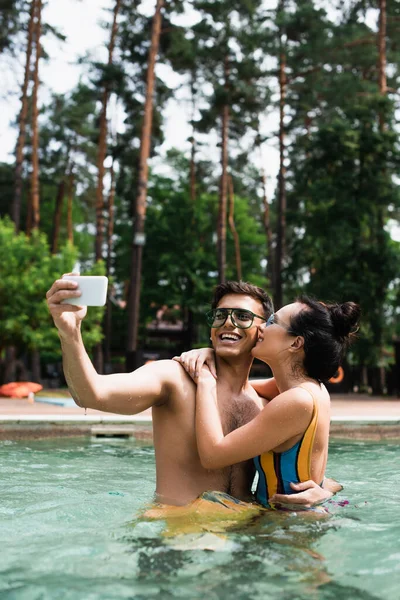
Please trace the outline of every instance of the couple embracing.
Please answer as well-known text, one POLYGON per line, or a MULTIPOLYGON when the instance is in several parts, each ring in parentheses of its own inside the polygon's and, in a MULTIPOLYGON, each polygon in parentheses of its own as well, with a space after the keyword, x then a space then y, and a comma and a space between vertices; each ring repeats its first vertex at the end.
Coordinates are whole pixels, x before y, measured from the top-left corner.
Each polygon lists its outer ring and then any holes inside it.
POLYGON ((101 375, 96 372, 85 350, 81 335, 81 324, 87 308, 60 302, 80 295, 77 283, 59 278, 47 293, 47 302, 61 340, 64 373, 71 394, 78 406, 109 412, 130 415, 152 408, 153 427, 156 462, 156 502, 162 505, 185 506, 209 490, 243 501, 255 501, 265 507, 289 503, 309 507, 324 501, 341 487, 325 478, 330 420, 330 399, 324 383, 336 373, 360 315, 359 306, 351 302, 329 305, 304 296, 274 313, 271 300, 264 290, 249 283, 227 282, 217 286, 207 319, 211 330, 212 349, 193 350, 174 360, 155 361, 130 373, 101 375), (265 380, 249 381, 249 373, 255 356, 271 366, 274 378, 265 380), (254 498, 251 492, 256 469, 259 474, 254 498))

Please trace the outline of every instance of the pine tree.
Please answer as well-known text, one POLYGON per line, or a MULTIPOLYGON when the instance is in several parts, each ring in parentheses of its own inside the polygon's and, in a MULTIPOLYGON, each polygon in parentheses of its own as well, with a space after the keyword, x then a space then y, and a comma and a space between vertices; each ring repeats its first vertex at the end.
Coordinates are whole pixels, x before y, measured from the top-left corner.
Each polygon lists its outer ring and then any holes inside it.
POLYGON ((41 54, 41 37, 42 27, 41 22, 42 0, 36 0, 35 11, 34 35, 35 43, 35 60, 33 76, 32 109, 32 163, 31 186, 31 192, 30 201, 28 207, 28 215, 26 231, 29 237, 31 231, 39 228, 40 214, 39 179, 39 139, 38 116, 38 101, 39 77, 39 65, 41 54))
POLYGON ((155 78, 154 70, 157 57, 161 30, 162 10, 165 0, 157 0, 155 12, 153 20, 149 53, 146 86, 146 93, 141 140, 140 149, 138 181, 138 187, 135 205, 135 217, 132 247, 130 290, 128 298, 128 320, 127 367, 130 370, 136 366, 136 355, 138 339, 138 327, 140 315, 140 301, 142 258, 145 232, 145 220, 147 200, 148 170, 148 161, 150 154, 150 149, 152 130, 153 104, 153 93, 155 78))
POLYGON ((34 26, 37 0, 31 0, 28 29, 24 77, 22 88, 21 101, 21 108, 18 125, 19 131, 16 149, 15 187, 14 197, 11 208, 11 215, 15 225, 16 232, 19 232, 20 226, 22 187, 22 175, 23 155, 26 133, 26 123, 28 111, 28 87, 30 79, 31 61, 33 36, 34 32, 34 26))
MULTIPOLYGON (((341 300, 353 299, 362 303, 363 325, 352 357, 363 367, 378 367, 384 364, 381 351, 388 326, 387 320, 383 316, 390 288, 395 280, 396 247, 385 228, 392 208, 399 205, 399 193, 393 176, 399 156, 393 127, 394 105, 386 93, 381 92, 384 82, 382 49, 379 61, 379 30, 374 31, 364 22, 364 13, 369 3, 351 3, 343 15, 342 22, 327 24, 325 16, 320 22, 319 30, 330 29, 323 48, 316 51, 320 43, 298 45, 297 58, 300 50, 307 59, 302 78, 292 81, 288 98, 294 115, 290 129, 292 144, 290 150, 290 187, 288 216, 290 231, 289 263, 285 273, 287 291, 293 295, 306 285, 307 290, 322 298, 341 300)), ((319 40, 318 30, 310 39, 311 30, 309 19, 296 27, 297 40, 302 40, 306 31, 309 40, 319 40)), ((392 82, 398 77, 398 66, 392 54, 389 59, 392 82)), ((372 385, 376 391, 382 390, 383 377, 377 377, 372 385)), ((386 36, 387 46, 391 49, 391 40, 386 36)), ((385 86, 391 89, 391 82, 385 86)))
POLYGON ((285 15, 285 0, 280 0, 278 5, 277 14, 277 19, 279 27, 279 157, 278 194, 277 227, 275 258, 274 273, 275 271, 274 292, 274 305, 275 309, 279 309, 283 305, 282 276, 283 263, 286 251, 286 211, 287 207, 286 192, 285 142, 285 125, 284 123, 287 88, 286 61, 286 45, 285 40, 287 36, 284 23, 285 15))
POLYGON ((219 280, 224 282, 226 275, 226 239, 228 175, 235 157, 229 145, 232 139, 237 147, 246 133, 255 135, 259 115, 265 108, 269 92, 265 85, 263 69, 257 56, 261 36, 260 23, 262 11, 262 2, 221 2, 217 3, 211 0, 199 0, 194 3, 194 7, 200 12, 202 19, 193 29, 197 44, 199 79, 214 86, 212 96, 203 95, 202 102, 208 102, 208 108, 201 109, 201 119, 197 127, 200 132, 218 131, 221 151, 221 175, 219 189, 219 205, 217 231, 217 249, 219 280))
MULTIPOLYGON (((102 251, 104 232, 104 219, 103 215, 104 211, 103 186, 104 172, 105 172, 104 163, 106 157, 107 147, 107 109, 110 91, 109 82, 105 80, 102 96, 102 105, 100 117, 99 130, 98 155, 97 161, 98 179, 96 194, 96 230, 95 253, 96 260, 102 259, 102 251)), ((108 67, 110 68, 112 65, 118 27, 117 21, 121 6, 121 0, 116 0, 114 8, 110 40, 108 50, 108 67)))

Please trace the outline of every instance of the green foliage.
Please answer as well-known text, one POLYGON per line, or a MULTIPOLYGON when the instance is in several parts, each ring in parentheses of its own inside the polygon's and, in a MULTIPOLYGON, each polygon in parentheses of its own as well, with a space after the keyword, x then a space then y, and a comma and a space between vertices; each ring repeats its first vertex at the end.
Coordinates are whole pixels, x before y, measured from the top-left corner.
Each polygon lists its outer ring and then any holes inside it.
POLYGON ((200 119, 195 122, 196 129, 204 134, 218 127, 223 105, 229 105, 229 138, 239 140, 246 134, 257 132, 259 124, 259 117, 270 100, 270 93, 265 76, 263 61, 260 57, 260 45, 264 32, 260 26, 263 3, 258 0, 250 0, 246 2, 215 2, 211 0, 196 0, 193 4, 203 18, 192 29, 195 58, 193 70, 195 74, 195 84, 201 99, 200 119), (206 92, 207 86, 202 86, 203 82, 213 85, 211 93, 206 92))
POLYGON ((25 8, 26 11, 27 2, 24 0, 0 0, 0 53, 7 51, 13 51, 15 42, 15 38, 21 25, 21 14, 25 8))
MULTIPOLYGON (((388 224, 400 218, 398 124, 400 64, 400 3, 387 3, 387 95, 379 93, 377 29, 366 16, 379 7, 373 0, 340 1, 334 18, 331 3, 312 0, 284 0, 269 11, 261 0, 194 0, 190 3, 176 0, 164 4, 158 64, 155 88, 151 156, 156 156, 163 139, 163 118, 169 98, 191 103, 196 152, 196 202, 192 204, 189 187, 190 160, 179 150, 168 152, 166 176, 150 173, 141 303, 141 325, 154 318, 156 306, 180 304, 186 317, 191 312, 199 325, 217 275, 215 240, 220 168, 211 160, 204 160, 211 136, 220 135, 221 108, 229 105, 228 166, 235 193, 235 224, 240 237, 243 278, 263 286, 266 278, 261 265, 267 251, 259 196, 260 168, 253 157, 266 139, 263 125, 274 110, 278 129, 278 62, 283 51, 286 61, 285 131, 288 211, 288 230, 284 277, 286 300, 290 301, 297 292, 304 289, 326 300, 359 300, 363 310, 362 328, 350 359, 361 365, 380 365, 385 362, 383 348, 390 346, 392 335, 400 335, 398 308, 400 303, 399 244, 388 235, 388 224), (177 17, 188 9, 200 17, 193 26, 186 26, 177 17), (165 76, 171 68, 185 82, 174 90, 165 76)), ((58 257, 50 257, 44 236, 14 237, 6 220, 2 221, 2 262, 0 328, 2 342, 59 351, 55 329, 38 307, 53 279, 70 268, 76 257, 85 273, 93 266, 97 146, 101 93, 105 83, 125 116, 124 131, 115 136, 110 128, 107 144, 116 171, 115 236, 112 271, 115 275, 115 297, 126 300, 129 274, 137 172, 152 18, 141 14, 140 1, 122 2, 113 65, 95 63, 87 57, 80 61, 84 79, 66 95, 54 95, 40 113, 40 229, 51 243, 56 198, 62 181, 66 181, 60 240, 66 239, 66 205, 69 177, 73 172, 75 188, 73 210, 75 250, 65 246, 58 257), (35 297, 30 281, 46 279, 35 297)), ((0 3, 0 51, 23 55, 26 48, 26 30, 30 1, 6 0, 0 3)), ((14 167, 0 164, 0 216, 8 214, 14 187, 14 167)), ((113 348, 123 350, 127 325, 127 312, 117 307, 113 314, 113 348)), ((90 347, 99 340, 101 310, 90 309, 83 328, 90 347)), ((28 118, 22 223, 26 220, 26 200, 30 187, 30 127, 28 118)), ((227 227, 227 277, 236 278, 233 238, 227 227)), ((276 231, 276 206, 271 205, 271 224, 276 231)), ((276 130, 269 133, 269 145, 276 144, 276 130)), ((95 266, 97 273, 105 269, 102 264, 95 266)), ((268 178, 270 165, 262 165, 268 178)), ((112 11, 106 25, 109 33, 112 11)), ((53 32, 44 24, 44 34, 53 32)))
POLYGON ((387 304, 390 285, 399 274, 400 245, 392 240, 383 227, 389 216, 388 207, 399 206, 399 191, 392 176, 398 168, 400 158, 393 133, 369 126, 372 120, 365 118, 365 107, 359 112, 357 122, 344 118, 335 120, 320 127, 312 136, 298 140, 297 156, 292 159, 293 177, 293 189, 289 196, 289 224, 296 232, 291 241, 290 254, 291 258, 286 274, 289 296, 305 286, 307 290, 322 299, 338 301, 352 300, 360 302, 364 314, 358 343, 353 353, 354 359, 362 364, 379 365, 382 342, 389 341, 393 332, 393 319, 387 319, 387 304))
MULTIPOLYGON (((7 218, 0 220, 0 262, 1 266, 0 285, 0 333, 1 347, 12 345, 24 350, 38 350, 61 355, 58 335, 51 318, 46 303, 46 293, 56 279, 71 271, 76 260, 77 250, 67 243, 58 255, 51 255, 45 234, 34 232, 30 239, 23 233, 16 235, 11 221, 7 218)), ((100 323, 103 309, 89 310, 85 326, 85 342, 89 349, 101 339, 100 323)), ((93 274, 102 274, 105 268, 100 264, 93 270, 93 274)))
MULTIPOLYGON (((200 184, 195 203, 191 200, 186 175, 189 169, 188 160, 176 151, 170 153, 171 167, 176 166, 169 177, 151 176, 149 186, 149 202, 146 219, 146 234, 147 242, 144 248, 142 277, 141 320, 142 325, 154 318, 157 307, 164 304, 180 306, 184 314, 189 310, 194 313, 197 324, 203 323, 203 312, 209 305, 213 288, 217 282, 217 270, 215 234, 218 206, 218 197, 216 193, 207 193, 200 184)), ((235 197, 235 224, 240 238, 243 272, 246 279, 256 284, 262 284, 265 280, 261 266, 261 260, 264 255, 264 238, 259 220, 254 215, 247 198, 235 197)), ((129 224, 121 223, 116 227, 119 239, 115 248, 118 258, 116 265, 116 279, 121 280, 129 270, 131 230, 129 224)), ((228 229, 227 242, 227 278, 237 279, 233 239, 228 229)))

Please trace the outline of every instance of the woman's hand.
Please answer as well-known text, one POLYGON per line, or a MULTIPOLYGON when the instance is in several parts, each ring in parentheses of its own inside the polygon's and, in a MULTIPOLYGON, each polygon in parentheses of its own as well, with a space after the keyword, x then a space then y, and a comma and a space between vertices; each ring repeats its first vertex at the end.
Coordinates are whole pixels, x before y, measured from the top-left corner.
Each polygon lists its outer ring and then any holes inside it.
POLYGON ((291 488, 298 493, 292 494, 275 494, 267 500, 271 504, 282 504, 299 505, 305 508, 309 508, 322 503, 329 499, 333 496, 333 493, 323 488, 312 480, 307 480, 309 481, 298 483, 291 483, 291 488))
POLYGON ((215 386, 216 382, 215 376, 212 374, 209 368, 206 364, 204 364, 201 369, 197 380, 198 385, 205 385, 210 384, 214 386, 215 386))
POLYGON ((215 379, 217 378, 215 360, 214 350, 210 348, 203 348, 201 349, 196 349, 183 353, 179 356, 173 357, 174 360, 180 363, 193 380, 197 383, 201 369, 202 369, 203 365, 207 365, 210 372, 215 379))

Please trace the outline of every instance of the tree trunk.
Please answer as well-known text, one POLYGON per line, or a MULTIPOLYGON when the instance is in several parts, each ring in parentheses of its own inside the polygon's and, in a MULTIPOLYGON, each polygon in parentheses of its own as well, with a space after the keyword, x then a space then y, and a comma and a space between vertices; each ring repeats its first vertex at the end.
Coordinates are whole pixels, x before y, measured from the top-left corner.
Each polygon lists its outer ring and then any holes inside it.
MULTIPOLYGON (((95 255, 96 261, 102 259, 103 232, 104 226, 104 218, 103 214, 104 210, 103 183, 105 169, 104 162, 106 157, 107 143, 107 108, 109 96, 109 85, 105 82, 102 98, 102 108, 100 118, 98 152, 97 161, 98 177, 96 195, 96 228, 95 255)), ((111 31, 111 35, 109 49, 108 66, 112 65, 117 31, 117 19, 121 4, 121 0, 116 0, 114 11, 113 23, 111 31)))
POLYGON ((39 78, 39 64, 41 52, 41 20, 42 0, 37 0, 36 9, 36 16, 34 32, 35 32, 35 39, 36 53, 33 83, 32 106, 32 165, 31 188, 31 207, 29 228, 27 230, 27 235, 30 235, 31 231, 39 228, 40 217, 39 180, 39 141, 38 118, 38 100, 39 78))
MULTIPOLYGON (((387 63, 386 54, 387 5, 386 0, 379 0, 379 26, 378 41, 379 63, 379 91, 382 96, 386 96, 387 92, 387 82, 386 67, 387 63)), ((377 215, 377 240, 378 252, 382 257, 385 252, 385 242, 384 231, 385 219, 384 208, 382 202, 378 200, 377 215)), ((376 323, 375 339, 382 356, 383 348, 383 324, 381 319, 376 323)), ((384 368, 381 367, 377 393, 380 394, 384 393, 386 383, 384 379, 384 368)), ((385 115, 383 109, 379 115, 379 129, 383 135, 386 129, 385 115)), ((381 296, 381 306, 384 301, 385 285, 380 288, 381 296)), ((386 167, 382 170, 386 176, 386 167)))
POLYGON ((148 160, 150 153, 151 134, 152 130, 153 96, 155 77, 155 65, 158 52, 162 17, 161 11, 165 0, 157 0, 155 14, 153 20, 147 72, 146 93, 140 150, 138 181, 138 189, 134 207, 135 218, 132 245, 130 287, 128 298, 128 320, 127 369, 131 370, 137 367, 137 355, 138 327, 140 312, 140 298, 142 255, 144 242, 145 219, 147 196, 148 174, 148 160))
POLYGON ((110 276, 111 269, 112 247, 112 238, 114 231, 114 212, 115 190, 115 179, 114 160, 113 162, 110 171, 111 182, 110 186, 110 190, 108 198, 108 204, 107 208, 108 218, 107 245, 107 251, 106 272, 107 276, 110 276))
MULTIPOLYGON (((218 250, 217 257, 218 263, 219 283, 225 282, 226 278, 226 229, 227 207, 228 177, 228 150, 229 120, 230 116, 229 111, 229 105, 227 99, 222 110, 221 143, 221 175, 218 222, 218 250)), ((225 91, 228 95, 229 85, 229 68, 228 55, 224 60, 225 91)))
MULTIPOLYGON (((379 5, 380 5, 379 22, 378 46, 379 56, 379 89, 381 94, 385 96, 387 92, 386 59, 386 27, 387 19, 386 4, 386 0, 380 0, 379 5)), ((385 123, 381 122, 381 128, 383 129, 385 123)))
POLYGON ((74 240, 73 233, 73 213, 72 215, 73 208, 74 186, 74 175, 72 171, 72 166, 68 179, 68 185, 67 208, 67 236, 68 240, 72 245, 74 240))
POLYGON ((231 232, 234 240, 235 254, 235 258, 237 277, 238 280, 242 280, 242 270, 241 259, 240 242, 239 235, 236 229, 234 219, 234 193, 232 177, 230 175, 228 179, 229 199, 229 213, 228 220, 231 232))
MULTIPOLYGON (((284 123, 286 92, 286 57, 284 37, 284 33, 281 28, 280 35, 279 79, 280 98, 279 107, 280 111, 279 124, 279 143, 280 163, 278 193, 278 213, 277 234, 276 253, 275 276, 275 282, 274 289, 275 293, 274 300, 275 310, 279 309, 282 305, 283 301, 282 282, 282 275, 283 261, 285 253, 286 223, 286 184, 285 179, 286 171, 284 163, 285 153, 285 136, 284 123)), ((284 0, 280 0, 278 11, 284 11, 284 0)))
POLYGON ((16 231, 18 234, 20 227, 21 202, 22 192, 22 175, 23 153, 25 144, 27 115, 28 111, 28 94, 27 94, 30 77, 30 67, 32 51, 32 46, 34 27, 35 12, 36 6, 36 0, 32 0, 31 3, 29 24, 28 25, 28 35, 26 57, 24 79, 22 87, 21 104, 21 111, 19 117, 19 132, 16 149, 15 189, 13 201, 11 209, 11 217, 14 222, 16 231))
POLYGON ((195 120, 196 103, 195 80, 195 73, 193 70, 192 75, 191 85, 192 107, 192 129, 191 148, 190 171, 190 198, 193 204, 195 203, 196 199, 196 174, 195 155, 196 151, 195 130, 194 120, 195 120))
POLYGON ((191 148, 190 171, 190 198, 193 204, 195 203, 196 199, 196 174, 195 155, 196 151, 194 134, 192 135, 191 142, 191 148))
POLYGON ((37 383, 41 383, 41 378, 40 357, 40 353, 38 349, 34 349, 31 353, 31 367, 32 377, 33 381, 37 383))
POLYGON ((56 254, 58 250, 58 244, 63 204, 65 192, 65 177, 64 175, 59 184, 58 189, 56 200, 55 213, 54 211, 53 226, 52 239, 51 250, 52 254, 56 254))
POLYGON ((268 202, 267 193, 266 177, 264 169, 262 169, 261 174, 261 180, 263 187, 263 219, 264 227, 266 235, 267 247, 267 268, 266 272, 267 278, 271 292, 273 296, 275 295, 274 290, 274 284, 275 280, 274 273, 273 241, 270 217, 270 207, 268 202))
POLYGON ((97 373, 102 374, 104 373, 104 359, 102 343, 100 341, 95 347, 93 351, 93 363, 97 373))
MULTIPOLYGON (((186 306, 186 310, 185 321, 186 325, 185 334, 183 340, 183 346, 184 350, 192 349, 195 341, 196 329, 194 313, 191 307, 186 306)), ((186 298, 190 298, 193 297, 194 291, 195 286, 193 281, 189 276, 187 283, 186 298)), ((182 306, 186 305, 185 299, 182 300, 182 306)))
POLYGON ((8 383, 16 381, 16 369, 17 363, 16 352, 16 348, 13 346, 8 346, 5 350, 5 367, 4 371, 3 378, 4 383, 8 383))
MULTIPOLYGON (((109 278, 111 271, 112 247, 112 239, 114 228, 114 210, 115 188, 115 179, 114 162, 113 162, 110 169, 111 183, 108 199, 108 205, 107 209, 108 215, 107 250, 106 274, 109 278)), ((110 342, 112 327, 112 303, 110 298, 111 290, 109 290, 104 324, 104 361, 109 367, 111 363, 111 357, 110 342)))

